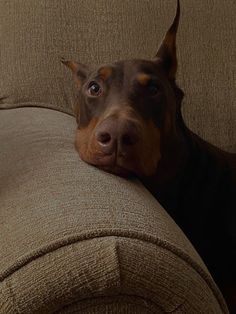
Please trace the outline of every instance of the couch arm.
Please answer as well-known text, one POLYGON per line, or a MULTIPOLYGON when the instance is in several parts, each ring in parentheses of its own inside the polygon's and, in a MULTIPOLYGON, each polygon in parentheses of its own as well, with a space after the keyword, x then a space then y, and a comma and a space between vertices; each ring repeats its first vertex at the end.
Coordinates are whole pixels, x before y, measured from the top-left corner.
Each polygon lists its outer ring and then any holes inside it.
POLYGON ((163 209, 144 187, 136 180, 126 180, 101 171, 80 161, 73 147, 75 125, 73 117, 56 111, 39 108, 19 108, 21 109, 0 110, 0 193, 1 197, 0 210, 0 314, 21 313, 141 313, 228 313, 223 298, 203 263, 185 236, 163 209))

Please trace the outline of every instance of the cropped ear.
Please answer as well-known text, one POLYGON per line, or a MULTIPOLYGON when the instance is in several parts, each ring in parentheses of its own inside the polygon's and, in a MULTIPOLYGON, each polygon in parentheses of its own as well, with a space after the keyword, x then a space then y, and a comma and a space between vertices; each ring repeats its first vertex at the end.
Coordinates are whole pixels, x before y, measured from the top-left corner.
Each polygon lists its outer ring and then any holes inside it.
POLYGON ((177 5, 176 14, 172 24, 166 34, 161 44, 155 57, 157 63, 162 63, 164 68, 167 72, 169 78, 175 80, 177 70, 177 66, 176 45, 176 36, 179 22, 180 14, 180 5, 179 0, 177 0, 177 5))
POLYGON ((83 82, 86 78, 88 74, 89 70, 87 66, 77 62, 69 60, 65 60, 64 58, 61 58, 61 62, 65 65, 70 69, 71 69, 74 75, 75 80, 78 88, 80 88, 83 82))

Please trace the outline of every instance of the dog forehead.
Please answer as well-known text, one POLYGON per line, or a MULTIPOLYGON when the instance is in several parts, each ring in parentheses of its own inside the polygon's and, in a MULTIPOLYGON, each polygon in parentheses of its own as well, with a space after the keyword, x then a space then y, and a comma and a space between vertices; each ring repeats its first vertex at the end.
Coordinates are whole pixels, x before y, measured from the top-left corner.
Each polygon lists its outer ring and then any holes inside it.
POLYGON ((141 73, 144 74, 148 75, 152 75, 156 73, 157 69, 157 68, 154 62, 150 60, 140 59, 131 59, 133 60, 128 60, 120 61, 116 63, 118 68, 122 68, 124 76, 124 77, 128 78, 129 77, 133 77, 141 73))
POLYGON ((120 81, 126 80, 133 79, 137 76, 141 75, 145 75, 142 77, 144 78, 146 74, 146 77, 154 75, 158 73, 158 68, 155 62, 149 60, 139 59, 133 59, 129 60, 125 60, 117 61, 113 63, 100 65, 96 70, 96 74, 100 77, 105 81, 110 78, 117 79, 120 81))

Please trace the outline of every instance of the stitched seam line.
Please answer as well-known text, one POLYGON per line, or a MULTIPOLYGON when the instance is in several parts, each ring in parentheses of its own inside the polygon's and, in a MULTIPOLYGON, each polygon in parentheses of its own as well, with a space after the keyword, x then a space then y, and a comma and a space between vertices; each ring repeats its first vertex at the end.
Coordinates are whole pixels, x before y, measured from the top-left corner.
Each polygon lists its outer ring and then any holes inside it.
POLYGON ((0 110, 7 110, 25 108, 38 108, 52 110, 60 112, 68 115, 74 117, 73 111, 68 108, 57 106, 54 105, 49 103, 33 102, 26 102, 24 103, 14 103, 10 104, 6 103, 0 103, 0 110), (6 107, 9 105, 10 105, 10 107, 6 107))
MULTIPOLYGON (((156 304, 152 301, 146 298, 141 297, 141 296, 125 294, 119 294, 118 296, 124 297, 133 297, 142 300, 146 303, 147 302, 149 302, 152 307, 155 307, 162 311, 164 313, 173 313, 171 312, 167 312, 163 310, 160 306, 161 305, 156 304)), ((56 314, 61 312, 61 310, 66 309, 81 302, 88 300, 92 300, 90 299, 92 298, 84 298, 86 299, 81 299, 81 300, 70 303, 65 306, 64 306, 58 310, 52 313, 54 313, 56 314)), ((135 305, 137 305, 145 309, 147 309, 151 312, 155 314, 157 312, 155 312, 149 307, 143 306, 145 305, 135 303, 130 301, 125 302, 128 304, 135 305)), ((93 297, 92 299, 101 299, 108 298, 110 297, 104 296, 100 297, 100 296, 98 297, 93 297)), ((82 310, 87 309, 88 309, 92 306, 86 306, 82 307, 82 310)), ((107 305, 111 304, 113 302, 106 302, 108 303, 104 303, 107 305)), ((118 297, 116 296, 118 295, 111 295, 111 297, 118 297)), ((102 305, 100 304, 99 304, 97 305, 102 305)), ((95 306, 98 304, 94 305, 95 306)))
POLYGON ((169 243, 168 242, 155 237, 153 235, 145 234, 135 231, 112 229, 110 230, 103 229, 99 230, 86 232, 86 234, 74 235, 68 237, 51 243, 46 246, 32 252, 21 258, 15 263, 10 267, 4 271, 0 273, 0 283, 9 276, 18 270, 22 267, 34 260, 44 255, 60 248, 67 245, 78 242, 95 238, 99 238, 103 237, 114 236, 127 238, 139 240, 157 245, 168 250, 185 261, 189 265, 204 279, 207 284, 212 291, 218 302, 223 311, 223 312, 227 313, 227 308, 222 299, 216 287, 211 278, 201 267, 201 266, 190 257, 185 252, 169 243))

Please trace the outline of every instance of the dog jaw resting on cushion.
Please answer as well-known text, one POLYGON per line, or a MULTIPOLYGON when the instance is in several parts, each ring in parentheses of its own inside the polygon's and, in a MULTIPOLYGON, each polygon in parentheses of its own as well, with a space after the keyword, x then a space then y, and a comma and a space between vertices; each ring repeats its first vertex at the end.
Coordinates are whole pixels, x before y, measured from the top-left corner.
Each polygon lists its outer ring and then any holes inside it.
POLYGON ((177 68, 176 45, 176 36, 180 14, 180 7, 178 2, 176 16, 153 60, 143 60, 139 59, 120 61, 100 66, 93 70, 78 62, 62 60, 62 62, 72 70, 78 87, 78 98, 76 106, 77 131, 75 145, 82 160, 106 171, 123 176, 135 175, 139 178, 175 220, 189 238, 203 259, 221 290, 227 302, 232 313, 236 313, 236 155, 227 153, 204 141, 186 127, 181 114, 181 102, 184 94, 177 85, 175 79, 177 68))

